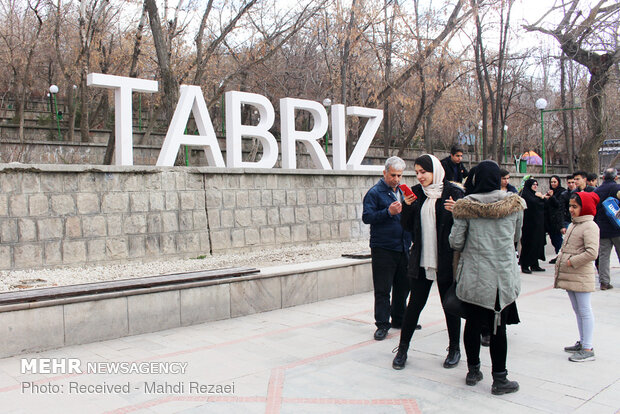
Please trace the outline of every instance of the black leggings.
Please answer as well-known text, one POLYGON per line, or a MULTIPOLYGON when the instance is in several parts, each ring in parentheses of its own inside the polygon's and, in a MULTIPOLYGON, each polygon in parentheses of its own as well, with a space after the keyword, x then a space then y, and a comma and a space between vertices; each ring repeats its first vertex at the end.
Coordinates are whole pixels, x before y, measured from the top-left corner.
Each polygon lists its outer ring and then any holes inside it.
MULTIPOLYGON (((468 366, 480 364, 479 352, 480 354, 480 336, 483 326, 493 319, 494 312, 490 310, 482 308, 476 306, 477 312, 466 320, 464 331, 464 342, 468 366)), ((491 333, 490 346, 490 353, 492 364, 492 372, 502 372, 506 370, 507 345, 506 328, 505 321, 498 327, 493 335, 493 327, 490 328, 491 333)), ((469 305, 473 307, 476 305, 469 305)))
MULTIPOLYGON (((420 268, 418 279, 411 279, 411 291, 406 311, 400 339, 400 344, 408 346, 418 323, 420 315, 427 301, 433 281, 426 279, 424 270, 420 268)), ((459 349, 461 320, 459 317, 446 313, 444 308, 444 311, 449 338, 449 346, 453 349, 459 349)), ((447 289, 451 286, 451 282, 443 282, 438 281, 438 286, 439 292, 442 298, 447 289)))

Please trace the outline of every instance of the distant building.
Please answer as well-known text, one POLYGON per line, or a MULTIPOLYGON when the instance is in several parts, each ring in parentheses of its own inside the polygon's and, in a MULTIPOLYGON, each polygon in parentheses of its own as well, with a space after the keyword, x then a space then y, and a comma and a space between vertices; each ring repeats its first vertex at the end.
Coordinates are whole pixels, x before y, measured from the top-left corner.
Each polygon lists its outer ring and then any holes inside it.
POLYGON ((620 156, 617 160, 616 157, 620 152, 620 139, 613 139, 609 140, 605 140, 602 145, 599 149, 598 153, 599 163, 599 173, 601 173, 604 169, 608 167, 610 163, 616 159, 615 165, 611 166, 617 168, 615 169, 620 169, 620 156))

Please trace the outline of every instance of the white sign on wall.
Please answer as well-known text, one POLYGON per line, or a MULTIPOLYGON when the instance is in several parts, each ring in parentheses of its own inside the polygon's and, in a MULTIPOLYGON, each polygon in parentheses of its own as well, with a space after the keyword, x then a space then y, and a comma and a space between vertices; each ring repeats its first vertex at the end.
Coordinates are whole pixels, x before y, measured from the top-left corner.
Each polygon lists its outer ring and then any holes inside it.
MULTIPOLYGON (((201 89, 197 86, 180 85, 180 96, 157 161, 157 166, 173 166, 179 150, 182 145, 203 147, 209 166, 234 168, 247 167, 269 169, 275 166, 278 154, 277 140, 269 130, 275 122, 275 111, 270 101, 262 95, 235 91, 226 92, 226 164, 224 161, 201 89), (242 161, 242 138, 257 138, 262 145, 263 154, 260 160, 255 162, 242 161), (249 105, 257 110, 260 118, 258 125, 242 125, 241 120, 241 105, 249 105), (185 127, 192 114, 198 129, 198 135, 185 135, 185 127)), ((296 169, 296 142, 303 143, 316 167, 327 170, 363 170, 382 171, 384 166, 361 165, 363 160, 383 118, 383 110, 360 107, 346 107, 338 104, 331 107, 331 124, 333 155, 333 168, 318 141, 326 134, 329 122, 326 110, 319 102, 292 98, 280 99, 282 168, 296 169), (346 161, 346 116, 367 117, 368 121, 350 158, 346 161), (299 110, 309 111, 313 120, 313 128, 309 131, 296 130, 294 113, 299 110)), ((88 85, 112 89, 115 91, 115 165, 133 165, 132 92, 154 93, 158 91, 158 83, 154 81, 94 73, 90 73, 87 79, 88 85)))

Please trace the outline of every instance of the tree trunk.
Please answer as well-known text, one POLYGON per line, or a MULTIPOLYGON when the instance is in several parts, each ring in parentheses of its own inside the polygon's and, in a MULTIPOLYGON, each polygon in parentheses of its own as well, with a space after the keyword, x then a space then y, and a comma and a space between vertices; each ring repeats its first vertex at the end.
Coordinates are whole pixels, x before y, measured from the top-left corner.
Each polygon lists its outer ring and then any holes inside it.
MULTIPOLYGON (((568 164, 569 172, 575 171, 573 162, 574 160, 574 155, 573 153, 574 149, 571 143, 571 135, 569 130, 568 117, 568 111, 562 111, 562 118, 563 132, 565 140, 565 143, 568 155, 568 164)), ((560 78, 561 94, 560 96, 561 100, 561 107, 566 108, 566 57, 563 52, 560 58, 560 78)))
POLYGON ((590 136, 584 141, 580 155, 579 162, 579 168, 587 171, 599 173, 598 150, 605 139, 604 120, 603 105, 604 107, 604 98, 603 94, 605 85, 608 79, 607 71, 600 73, 599 71, 590 69, 591 77, 589 82, 586 106, 589 130, 590 128, 590 136))
POLYGON ((67 136, 66 141, 73 142, 75 138, 74 129, 75 129, 76 113, 75 97, 76 93, 72 85, 68 84, 66 89, 68 120, 67 118, 68 126, 67 136))
POLYGON ((89 113, 88 115, 89 108, 88 103, 89 101, 88 96, 87 75, 87 71, 88 65, 84 63, 82 70, 80 86, 80 93, 81 97, 80 101, 81 107, 80 130, 81 136, 81 142, 89 142, 90 138, 89 113))
POLYGON ((179 87, 178 82, 171 68, 169 56, 169 49, 164 36, 155 0, 145 0, 144 5, 148 12, 150 25, 156 52, 158 64, 162 81, 163 91, 163 99, 162 103, 166 119, 169 123, 171 119, 178 100, 179 87))

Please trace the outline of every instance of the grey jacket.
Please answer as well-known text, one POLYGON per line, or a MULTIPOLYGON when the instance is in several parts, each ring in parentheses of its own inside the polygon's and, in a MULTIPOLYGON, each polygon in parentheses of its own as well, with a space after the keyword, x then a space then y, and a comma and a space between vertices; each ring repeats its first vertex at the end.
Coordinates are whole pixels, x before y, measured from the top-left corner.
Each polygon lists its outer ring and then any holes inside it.
POLYGON ((515 252, 515 244, 520 238, 523 219, 523 211, 526 207, 525 201, 516 194, 496 190, 488 193, 472 194, 456 202, 453 211, 454 222, 449 239, 452 249, 461 252, 456 275, 457 285, 456 294, 462 301, 492 310, 496 310, 495 305, 498 294, 500 310, 515 301, 520 291, 520 275, 515 252))

